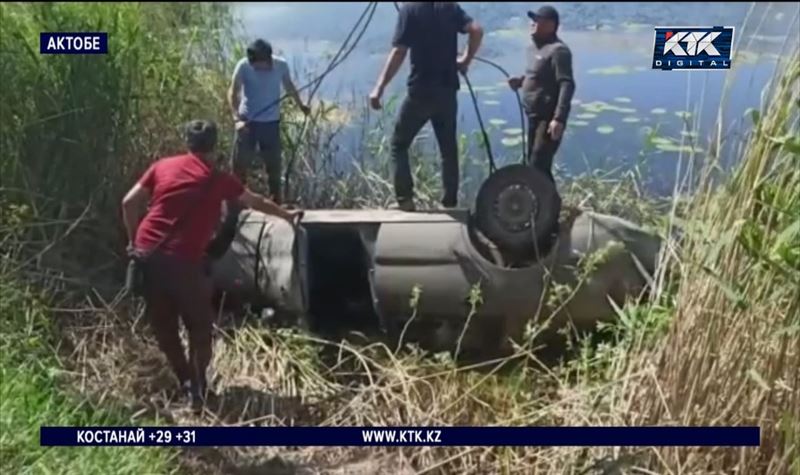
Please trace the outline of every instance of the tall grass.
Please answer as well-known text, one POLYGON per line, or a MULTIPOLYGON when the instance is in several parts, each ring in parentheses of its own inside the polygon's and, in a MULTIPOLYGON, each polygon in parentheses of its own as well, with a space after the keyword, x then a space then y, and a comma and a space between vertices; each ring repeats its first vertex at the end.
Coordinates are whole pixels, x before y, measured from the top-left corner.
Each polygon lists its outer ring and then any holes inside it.
MULTIPOLYGON (((225 118, 221 69, 226 63, 219 60, 230 47, 227 24, 227 7, 214 4, 72 3, 20 3, 0 4, 0 49, 5 67, 0 68, 0 98, 5 111, 0 117, 0 187, 5 201, 28 207, 35 222, 52 224, 38 227, 28 238, 43 245, 63 238, 69 225, 52 225, 54 220, 73 220, 82 216, 79 229, 72 229, 69 256, 89 266, 114 255, 113 244, 122 241, 118 213, 120 197, 149 161, 158 156, 181 151, 177 127, 181 122, 195 117, 225 118), (49 31, 105 31, 109 33, 109 55, 39 55, 39 33, 49 31)), ((51 253, 53 265, 65 263, 51 253)))
POLYGON ((800 471, 800 286, 800 127, 800 52, 794 50, 777 82, 772 97, 748 142, 742 162, 732 179, 721 189, 700 189, 691 210, 694 227, 687 235, 675 316, 669 333, 653 361, 657 383, 649 387, 640 401, 641 423, 687 425, 756 424, 763 430, 760 448, 737 451, 661 450, 658 457, 665 465, 681 472, 694 467, 723 471, 735 467, 739 473, 784 473, 800 471))

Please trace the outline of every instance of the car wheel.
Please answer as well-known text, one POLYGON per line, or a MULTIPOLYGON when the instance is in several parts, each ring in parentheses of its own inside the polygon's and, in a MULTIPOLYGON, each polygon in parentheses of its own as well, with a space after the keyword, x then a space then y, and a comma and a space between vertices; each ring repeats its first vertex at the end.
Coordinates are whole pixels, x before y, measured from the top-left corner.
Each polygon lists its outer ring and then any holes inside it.
POLYGON ((498 169, 482 184, 477 196, 475 208, 475 223, 479 230, 499 248, 516 257, 525 258, 546 252, 545 248, 557 226, 561 207, 561 201, 554 184, 546 175, 534 168, 521 164, 515 164, 498 169))

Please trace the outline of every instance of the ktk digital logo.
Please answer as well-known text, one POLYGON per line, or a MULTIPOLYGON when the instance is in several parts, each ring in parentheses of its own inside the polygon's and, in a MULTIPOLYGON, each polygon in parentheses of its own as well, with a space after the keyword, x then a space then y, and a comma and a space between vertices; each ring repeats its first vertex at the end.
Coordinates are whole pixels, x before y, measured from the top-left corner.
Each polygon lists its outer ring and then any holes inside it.
POLYGON ((726 70, 731 68, 731 57, 734 34, 734 27, 655 27, 653 63, 652 69, 671 70, 726 70))

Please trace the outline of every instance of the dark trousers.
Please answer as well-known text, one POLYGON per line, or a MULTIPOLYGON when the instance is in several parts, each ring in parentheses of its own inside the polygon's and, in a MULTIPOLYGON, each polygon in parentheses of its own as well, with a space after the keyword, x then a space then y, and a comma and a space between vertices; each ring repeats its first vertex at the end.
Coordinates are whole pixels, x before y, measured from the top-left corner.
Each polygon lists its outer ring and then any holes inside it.
POLYGON ((442 204, 449 207, 457 206, 459 179, 458 147, 456 132, 458 103, 457 102, 457 90, 450 89, 441 91, 409 92, 401 106, 391 141, 391 153, 394 166, 394 183, 396 196, 399 202, 414 199, 414 185, 409 162, 409 148, 414 139, 423 126, 430 120, 437 140, 442 162, 442 177, 444 192, 442 204))
POLYGON ((237 131, 234 155, 232 159, 232 168, 235 174, 243 181, 252 165, 254 156, 258 155, 264 164, 268 179, 269 193, 274 201, 282 203, 282 188, 281 184, 282 172, 282 152, 280 136, 280 121, 271 122, 250 122, 243 128, 237 131))
POLYGON ((561 143, 561 139, 557 140, 553 140, 547 131, 550 120, 539 119, 534 117, 528 117, 528 163, 544 173, 553 181, 552 166, 554 157, 561 143))
POLYGON ((145 290, 146 316, 155 334, 159 347, 166 357, 180 384, 190 381, 196 390, 204 391, 206 387, 206 371, 212 357, 212 333, 214 314, 212 303, 212 285, 203 263, 193 263, 177 257, 155 252, 147 261, 145 269, 145 290), (183 321, 189 336, 189 358, 187 359, 179 334, 179 318, 183 321))

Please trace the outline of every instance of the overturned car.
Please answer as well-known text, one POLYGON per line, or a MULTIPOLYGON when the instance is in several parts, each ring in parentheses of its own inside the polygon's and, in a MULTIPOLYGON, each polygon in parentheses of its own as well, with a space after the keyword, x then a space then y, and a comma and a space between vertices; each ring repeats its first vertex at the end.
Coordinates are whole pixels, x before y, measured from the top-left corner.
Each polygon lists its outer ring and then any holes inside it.
MULTIPOLYGON (((271 308, 302 321, 313 330, 329 330, 336 327, 374 325, 394 341, 401 337, 432 351, 453 351, 457 345, 464 354, 496 355, 507 351, 511 341, 520 341, 528 323, 548 319, 552 330, 570 325, 579 330, 591 330, 599 322, 614 319, 614 305, 644 294, 654 273, 662 240, 632 223, 614 216, 576 210, 549 232, 539 233, 551 239, 528 239, 538 252, 527 254, 527 260, 509 258, 508 247, 519 251, 522 241, 518 239, 513 246, 499 247, 482 232, 481 221, 472 210, 409 212, 394 210, 308 210, 298 226, 251 210, 238 214, 238 230, 228 252, 211 266, 215 287, 229 298, 271 308), (553 289, 570 288, 567 298, 555 299, 553 289), (589 256, 603 253, 588 269, 581 265, 589 256)), ((498 206, 531 211, 530 205, 519 207, 520 198, 508 195, 509 202, 498 206)))

